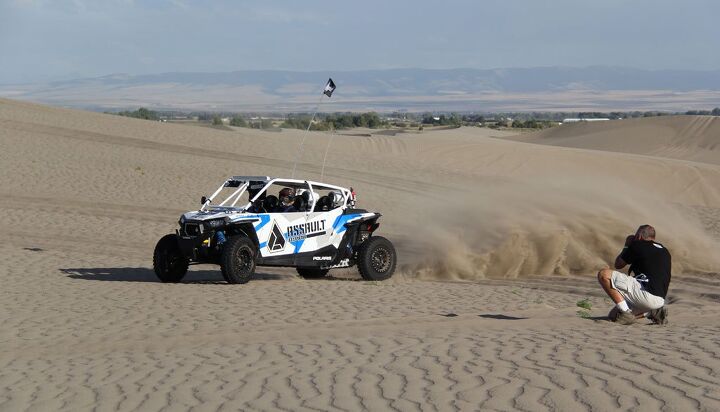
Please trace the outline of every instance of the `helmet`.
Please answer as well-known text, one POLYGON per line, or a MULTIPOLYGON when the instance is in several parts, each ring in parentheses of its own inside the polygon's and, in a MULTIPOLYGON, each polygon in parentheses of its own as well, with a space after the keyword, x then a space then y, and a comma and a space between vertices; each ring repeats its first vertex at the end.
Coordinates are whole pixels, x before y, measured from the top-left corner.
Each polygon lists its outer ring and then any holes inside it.
POLYGON ((295 190, 292 188, 287 187, 280 190, 279 195, 279 200, 284 203, 291 203, 293 200, 295 196, 295 190))

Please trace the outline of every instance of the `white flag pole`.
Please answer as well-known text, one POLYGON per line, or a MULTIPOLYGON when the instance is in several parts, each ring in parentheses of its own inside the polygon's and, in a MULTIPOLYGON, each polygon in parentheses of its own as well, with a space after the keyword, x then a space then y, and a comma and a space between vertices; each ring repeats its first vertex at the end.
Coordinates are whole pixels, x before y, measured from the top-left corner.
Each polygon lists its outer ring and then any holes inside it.
POLYGON ((332 141, 335 135, 335 130, 334 127, 331 135, 328 141, 324 155, 323 160, 320 178, 321 182, 322 181, 324 176, 324 170, 326 162, 326 160, 329 150, 332 141))
POLYGON ((305 132, 296 156, 293 167, 291 178, 294 178, 295 173, 297 164, 301 157, 304 151, 304 144, 312 124, 322 101, 324 94, 321 94, 312 116, 308 126, 305 132))

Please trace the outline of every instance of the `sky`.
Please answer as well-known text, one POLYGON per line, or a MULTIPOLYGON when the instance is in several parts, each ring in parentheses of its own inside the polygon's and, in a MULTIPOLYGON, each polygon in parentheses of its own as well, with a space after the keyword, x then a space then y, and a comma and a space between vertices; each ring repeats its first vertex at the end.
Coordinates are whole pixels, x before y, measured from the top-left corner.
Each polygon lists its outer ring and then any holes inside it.
POLYGON ((493 68, 559 66, 583 67, 596 65, 619 66, 646 69, 720 69, 717 41, 720 37, 720 2, 713 0, 474 0, 415 1, 397 0, 330 1, 320 0, 237 1, 223 0, 0 0, 0 83, 23 83, 99 76, 118 73, 143 74, 170 72, 223 72, 239 70, 264 70, 331 71, 397 68, 493 68))

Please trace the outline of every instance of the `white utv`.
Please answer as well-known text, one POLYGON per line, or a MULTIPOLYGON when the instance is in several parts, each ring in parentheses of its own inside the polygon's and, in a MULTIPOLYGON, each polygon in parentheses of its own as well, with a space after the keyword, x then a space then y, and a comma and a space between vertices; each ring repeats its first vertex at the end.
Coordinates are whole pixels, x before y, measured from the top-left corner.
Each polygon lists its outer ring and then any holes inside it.
POLYGON ((307 278, 322 278, 330 269, 356 266, 364 280, 384 280, 391 277, 396 267, 396 252, 392 243, 384 237, 374 235, 381 214, 354 208, 354 199, 350 190, 338 186, 304 180, 273 178, 266 176, 233 176, 225 181, 209 198, 202 196, 200 209, 182 214, 176 234, 168 234, 159 240, 154 250, 153 263, 155 273, 162 282, 180 282, 191 264, 218 264, 225 280, 230 283, 247 283, 258 266, 295 267, 300 276, 307 278), (224 199, 216 204, 216 199, 224 199))

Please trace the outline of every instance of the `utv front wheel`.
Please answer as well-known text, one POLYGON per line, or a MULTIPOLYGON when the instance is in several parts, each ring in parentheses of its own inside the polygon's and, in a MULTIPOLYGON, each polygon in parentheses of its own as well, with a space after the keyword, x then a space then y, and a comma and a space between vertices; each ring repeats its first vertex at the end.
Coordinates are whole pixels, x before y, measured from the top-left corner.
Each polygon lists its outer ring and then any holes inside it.
POLYGON ((153 258, 153 264, 154 270, 157 276, 162 282, 169 283, 175 283, 180 282, 187 272, 189 263, 188 259, 183 255, 178 244, 177 234, 168 234, 159 240, 155 248, 153 258))
POLYGON ((325 277, 329 271, 328 269, 310 268, 297 268, 296 270, 301 277, 307 279, 317 279, 325 277))
POLYGON ((256 248, 251 239, 240 236, 232 238, 224 244, 221 260, 221 269, 223 277, 230 283, 235 284, 243 284, 248 282, 254 273, 255 267, 256 248))
POLYGON ((372 236, 362 243, 358 252, 357 261, 358 269, 363 279, 376 281, 388 279, 392 276, 396 267, 397 260, 395 248, 389 240, 383 237, 377 236, 372 236))

